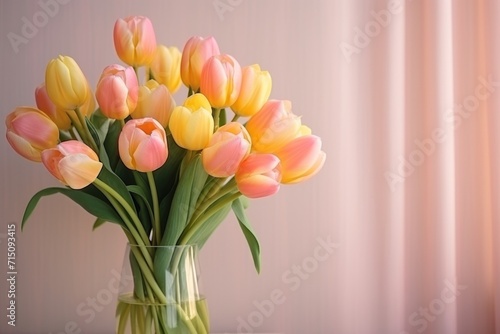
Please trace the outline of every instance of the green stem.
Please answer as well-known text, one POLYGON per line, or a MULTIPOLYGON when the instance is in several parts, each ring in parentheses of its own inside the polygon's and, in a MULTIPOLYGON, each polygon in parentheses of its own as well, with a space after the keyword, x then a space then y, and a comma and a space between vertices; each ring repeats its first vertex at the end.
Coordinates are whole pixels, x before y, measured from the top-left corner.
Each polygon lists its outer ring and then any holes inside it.
POLYGON ((88 144, 96 153, 100 152, 94 139, 90 133, 87 123, 84 117, 79 108, 76 108, 75 111, 78 118, 80 122, 83 127, 86 144, 88 144))
POLYGON ((73 140, 77 140, 77 136, 75 132, 75 129, 73 128, 71 128, 68 130, 70 135, 73 140))
POLYGON ((153 205, 154 219, 153 238, 152 236, 153 244, 159 245, 161 242, 162 234, 160 222, 160 212, 157 191, 154 176, 152 172, 146 172, 147 176, 151 193, 153 205))
POLYGON ((231 121, 231 122, 235 122, 241 117, 237 114, 235 114, 231 121))
POLYGON ((214 108, 213 112, 214 122, 214 131, 218 131, 217 130, 219 127, 219 121, 220 113, 221 109, 219 108, 214 108))
POLYGON ((228 193, 233 192, 236 188, 236 182, 234 178, 229 180, 225 185, 221 187, 222 183, 220 180, 225 181, 225 179, 220 179, 212 188, 204 198, 198 201, 196 208, 187 227, 191 226, 195 220, 196 220, 203 214, 206 209, 216 201, 228 193))
POLYGON ((131 206, 127 203, 123 197, 112 188, 104 182, 97 178, 94 182, 95 185, 100 187, 118 201, 121 205, 126 211, 132 220, 136 227, 142 239, 144 245, 149 245, 149 239, 144 229, 142 224, 134 211, 131 206))
MULTIPOLYGON (((123 208, 117 200, 109 194, 97 184, 95 185, 108 199, 122 219, 127 227, 133 239, 137 245, 145 246, 145 245, 139 234, 130 220, 123 208)), ((153 269, 153 261, 149 253, 145 247, 142 247, 141 250, 143 253, 144 258, 149 268, 153 269)), ((129 244, 131 241, 129 238, 129 244)))
POLYGON ((206 221, 213 215, 227 204, 232 202, 242 195, 238 190, 237 192, 233 193, 228 193, 220 197, 215 201, 212 204, 203 214, 198 216, 190 225, 181 236, 180 240, 178 244, 180 245, 184 245, 188 244, 191 239, 198 230, 203 224, 206 221))

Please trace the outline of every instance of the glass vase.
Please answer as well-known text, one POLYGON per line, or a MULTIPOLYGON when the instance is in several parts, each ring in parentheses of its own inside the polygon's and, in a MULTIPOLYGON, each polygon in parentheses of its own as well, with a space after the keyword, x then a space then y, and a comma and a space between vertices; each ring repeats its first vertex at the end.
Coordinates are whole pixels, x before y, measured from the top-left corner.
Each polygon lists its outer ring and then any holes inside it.
POLYGON ((206 300, 200 292, 198 254, 197 247, 192 245, 180 246, 149 246, 127 245, 121 276, 121 281, 116 312, 116 334, 144 334, 200 334, 209 333, 209 318, 206 300))

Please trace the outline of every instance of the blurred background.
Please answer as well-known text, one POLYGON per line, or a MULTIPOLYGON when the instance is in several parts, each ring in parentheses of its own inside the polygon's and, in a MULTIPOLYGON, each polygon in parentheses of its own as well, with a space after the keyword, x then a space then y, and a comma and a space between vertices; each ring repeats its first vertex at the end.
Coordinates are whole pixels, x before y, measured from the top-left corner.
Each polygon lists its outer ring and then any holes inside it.
MULTIPOLYGON (((151 1, 1 0, 0 5, 1 68, 0 103, 3 118, 19 105, 35 105, 34 90, 43 80, 47 62, 61 53, 75 58, 94 89, 103 67, 120 61, 114 51, 112 32, 116 19, 140 14, 152 19, 158 43, 181 48, 190 36, 215 36, 221 50, 235 57, 242 66, 257 63, 273 75, 272 99, 291 99, 294 112, 322 139, 327 161, 319 175, 297 186, 285 186, 273 197, 252 201, 248 213, 262 245, 262 273, 256 274, 246 242, 232 213, 203 248, 200 261, 204 292, 208 299, 213 333, 397 333, 500 333, 499 255, 500 131, 499 102, 500 70, 498 66, 499 6, 495 1, 351 1, 221 0, 151 1)), ((60 185, 41 165, 24 160, 11 149, 6 140, 0 140, 0 213, 0 277, 7 277, 7 225, 16 224, 16 327, 7 325, 8 281, 0 280, 0 333, 114 333, 116 296, 110 292, 122 265, 126 241, 118 227, 109 223, 92 232, 93 218, 70 200, 59 195, 43 198, 23 232, 19 227, 25 207, 32 195, 42 188, 60 185)), ((183 90, 174 97, 179 104, 186 94, 183 90)))

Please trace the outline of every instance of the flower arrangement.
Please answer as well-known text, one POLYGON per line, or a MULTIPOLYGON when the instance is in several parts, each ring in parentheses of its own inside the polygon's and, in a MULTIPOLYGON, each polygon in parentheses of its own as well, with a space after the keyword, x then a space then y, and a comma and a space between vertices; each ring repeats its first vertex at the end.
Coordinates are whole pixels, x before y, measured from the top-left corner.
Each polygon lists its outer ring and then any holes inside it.
MULTIPOLYGON (((275 194, 282 184, 298 183, 315 175, 323 166, 326 155, 321 149, 321 140, 292 113, 290 101, 269 100, 272 85, 270 74, 256 65, 241 67, 236 59, 219 51, 219 46, 214 38, 191 37, 182 50, 157 44, 151 20, 140 15, 116 20, 113 35, 116 52, 125 65, 114 64, 104 68, 93 94, 90 84, 74 59, 68 56, 59 56, 51 60, 46 67, 45 82, 35 89, 36 107, 18 107, 6 117, 7 140, 16 152, 29 160, 42 163, 65 187, 53 187, 41 190, 29 201, 22 222, 23 227, 42 197, 58 193, 66 195, 95 217, 94 229, 106 222, 119 224, 131 245, 138 246, 130 263, 134 274, 134 296, 158 305, 169 303, 165 282, 168 278, 164 271, 182 256, 159 246, 203 245, 232 209, 235 214, 251 251, 256 270, 260 271, 260 247, 256 236, 245 213, 248 198, 259 198, 275 194), (188 97, 178 105, 172 96, 183 84, 187 87, 188 97)), ((134 313, 121 305, 117 310, 121 322, 151 323, 157 333, 169 333, 161 316, 164 311, 158 306, 144 313, 134 313)), ((208 332, 208 326, 185 316, 182 320, 189 333, 208 332)))

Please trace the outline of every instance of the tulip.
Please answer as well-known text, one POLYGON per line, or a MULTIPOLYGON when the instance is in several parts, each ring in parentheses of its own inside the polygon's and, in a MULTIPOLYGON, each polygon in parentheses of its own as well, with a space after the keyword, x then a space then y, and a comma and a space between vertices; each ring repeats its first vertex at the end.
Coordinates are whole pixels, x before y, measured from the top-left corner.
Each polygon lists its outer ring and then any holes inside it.
POLYGON ((235 179, 239 190, 244 196, 251 198, 257 198, 269 196, 277 193, 280 187, 281 175, 281 168, 279 158, 271 154, 265 154, 253 153, 248 156, 240 165, 238 170, 235 175, 235 179))
POLYGON ((89 147, 80 141, 70 140, 61 143, 54 148, 48 149, 42 152, 42 161, 49 172, 64 184, 74 189, 81 189, 94 182, 101 170, 103 165, 99 160, 97 154, 89 147))
POLYGON ((300 117, 294 115, 291 111, 291 101, 270 100, 266 102, 260 111, 250 118, 246 125, 246 127, 252 139, 253 150, 263 153, 273 153, 298 136, 302 128, 300 117))
MULTIPOLYGON (((35 96, 37 107, 42 111, 57 125, 60 130, 69 130, 72 125, 71 119, 67 114, 71 114, 73 119, 77 119, 76 111, 70 110, 62 110, 57 107, 50 99, 47 93, 45 84, 41 84, 36 88, 35 92, 35 96)), ((89 87, 90 93, 86 101, 80 106, 80 110, 83 115, 89 117, 94 112, 95 108, 95 103, 93 95, 89 87)))
POLYGON ((176 143, 183 148, 191 150, 200 150, 206 147, 209 143, 214 130, 214 121, 212 117, 211 108, 210 104, 205 96, 199 93, 191 95, 185 102, 183 106, 179 106, 175 107, 169 121, 169 128, 176 143))
POLYGON ((142 118, 128 121, 123 128, 118 140, 119 154, 125 166, 132 170, 136 170, 142 172, 150 172, 155 170, 162 166, 166 161, 168 156, 168 149, 165 130, 159 122, 152 118, 142 118))
POLYGON ((87 80, 77 63, 70 57, 66 56, 59 56, 59 57, 51 60, 47 66, 45 76, 45 81, 47 93, 53 103, 59 108, 63 110, 73 110, 81 106, 88 100, 89 88, 87 80))
POLYGON ((264 104, 269 98, 272 86, 272 80, 268 71, 261 71, 259 64, 249 66, 242 68, 242 80, 241 89, 237 99, 231 107, 231 108, 238 116, 248 117, 252 116, 260 110, 264 104))
POLYGON ((41 153, 43 150, 55 147, 58 143, 59 139, 59 130, 56 124, 44 113, 38 109, 30 107, 17 107, 14 111, 7 115, 5 122, 7 130, 6 137, 9 143, 15 151, 26 159, 37 162, 41 162, 41 153))
POLYGON ((96 94, 97 101, 103 114, 108 118, 122 120, 135 110, 138 98, 138 84, 137 77, 133 68, 129 67, 125 68, 120 65, 114 65, 106 66, 97 85, 96 94))
POLYGON ((320 138, 314 135, 307 135, 298 137, 291 141, 275 153, 281 161, 282 175, 282 183, 289 184, 301 182, 306 180, 317 174, 324 164, 326 157, 326 153, 320 150, 322 143, 320 138))
POLYGON ((215 55, 219 55, 220 53, 218 45, 216 41, 213 37, 202 38, 202 37, 195 36, 190 38, 185 45, 182 53, 181 64, 181 78, 184 84, 195 92, 199 90, 202 70, 207 60, 215 55))
POLYGON ((47 93, 45 84, 42 84, 36 88, 35 93, 35 98, 37 107, 42 111, 56 124, 58 128, 62 130, 66 130, 70 129, 72 125, 70 119, 64 110, 59 109, 55 105, 50 99, 47 93))
POLYGON ((200 88, 201 93, 205 95, 214 108, 223 108, 228 107, 235 102, 240 92, 242 75, 240 65, 232 56, 226 55, 216 55, 207 60, 202 70, 200 88))
POLYGON ((167 47, 163 45, 158 45, 153 60, 150 65, 150 70, 155 80, 167 87, 169 91, 173 94, 178 90, 181 84, 180 69, 181 53, 177 47, 167 47))
POLYGON ((124 19, 118 19, 115 24, 113 34, 115 49, 119 58, 128 65, 135 67, 149 65, 153 59, 156 49, 156 38, 152 23, 147 17, 141 16, 130 16, 124 19))
POLYGON ((243 125, 237 122, 230 122, 217 130, 213 135, 208 146, 202 152, 202 160, 205 171, 210 175, 216 177, 228 177, 235 174, 242 160, 246 158, 250 152, 251 146, 250 137, 243 125))
POLYGON ((169 91, 165 85, 160 84, 154 80, 149 80, 147 83, 139 88, 139 95, 137 107, 131 115, 132 118, 136 119, 140 118, 151 117, 158 121, 165 129, 168 124, 170 116, 175 105, 175 102, 169 91))

